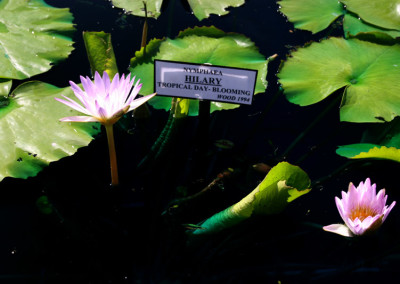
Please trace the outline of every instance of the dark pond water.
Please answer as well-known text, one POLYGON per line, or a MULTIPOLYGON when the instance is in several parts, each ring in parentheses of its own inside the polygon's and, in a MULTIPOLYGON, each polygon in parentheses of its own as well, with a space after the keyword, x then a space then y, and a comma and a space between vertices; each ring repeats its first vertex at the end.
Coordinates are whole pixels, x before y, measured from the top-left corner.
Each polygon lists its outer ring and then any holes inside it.
MULTIPOLYGON (((244 6, 232 9, 229 15, 221 17, 214 16, 200 22, 179 1, 169 0, 158 20, 149 20, 149 38, 174 37, 186 27, 213 25, 227 32, 236 32, 248 36, 266 57, 278 53, 278 58, 269 65, 268 86, 266 93, 257 95, 252 106, 243 106, 236 110, 213 113, 210 120, 208 137, 200 137, 196 130, 199 122, 194 116, 183 125, 176 141, 164 158, 145 170, 137 170, 136 166, 146 154, 166 123, 168 115, 165 111, 150 109, 151 117, 143 122, 128 116, 115 130, 121 182, 121 187, 110 189, 109 163, 105 133, 101 133, 90 145, 79 150, 77 154, 53 163, 35 177, 24 180, 6 178, 0 185, 1 242, 0 249, 0 283, 385 283, 392 283, 398 277, 400 224, 399 209, 395 208, 377 234, 367 238, 352 240, 322 231, 321 226, 341 222, 333 199, 351 182, 358 183, 368 177, 381 188, 386 187, 390 202, 399 199, 397 177, 400 165, 386 161, 363 161, 347 164, 347 160, 335 154, 336 146, 359 142, 366 125, 339 123, 339 105, 335 105, 288 153, 284 154, 293 141, 332 103, 334 97, 310 107, 299 107, 288 102, 283 95, 275 96, 279 89, 276 77, 281 59, 285 59, 290 47, 321 39, 324 35, 295 30, 277 10, 277 2, 270 0, 248 0, 244 6), (253 218, 235 227, 194 242, 188 242, 184 224, 195 224, 241 199, 263 179, 264 175, 253 170, 252 165, 258 163, 273 165, 284 160, 299 166, 308 173, 313 183, 312 191, 292 203, 279 215, 253 218), (201 197, 175 208, 170 207, 171 201, 200 191, 227 168, 234 168, 236 173, 201 197), (229 150, 218 150, 213 143, 220 138, 232 141, 235 146, 229 150), (36 201, 47 196, 54 211, 45 215, 36 201)), ((79 81, 79 75, 91 75, 81 35, 82 31, 103 31, 111 33, 120 72, 127 70, 130 59, 140 47, 143 18, 126 15, 107 1, 65 0, 45 0, 55 7, 69 7, 74 16, 77 30, 74 35, 75 49, 69 58, 46 73, 33 78, 64 88, 70 80, 79 81)))

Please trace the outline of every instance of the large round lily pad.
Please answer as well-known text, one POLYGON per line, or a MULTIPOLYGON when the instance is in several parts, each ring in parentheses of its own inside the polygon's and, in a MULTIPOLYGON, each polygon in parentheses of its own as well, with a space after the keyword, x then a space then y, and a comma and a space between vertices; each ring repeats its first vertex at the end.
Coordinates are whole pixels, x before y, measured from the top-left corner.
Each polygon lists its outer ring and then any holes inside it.
MULTIPOLYGON (((153 40, 144 48, 140 51, 135 53, 135 57, 131 59, 130 71, 146 83, 143 86, 140 93, 144 95, 154 93, 154 59, 168 60, 202 64, 206 63, 216 65, 257 70, 258 74, 255 89, 255 93, 260 93, 265 91, 267 84, 266 80, 268 60, 260 53, 254 43, 244 36, 236 33, 226 33, 214 27, 197 27, 192 29, 188 29, 180 33, 176 39, 153 40)), ((171 106, 171 98, 165 97, 157 96, 148 102, 155 108, 169 110, 171 106)), ((212 102, 211 107, 211 112, 216 110, 237 108, 240 105, 216 102, 212 102)), ((189 115, 198 115, 198 101, 191 99, 189 115)))
POLYGON ((319 102, 341 88, 345 89, 340 110, 340 117, 341 121, 358 122, 375 122, 390 121, 400 114, 400 46, 396 45, 390 46, 380 45, 355 39, 346 40, 341 38, 330 38, 319 43, 315 42, 307 47, 299 49, 291 54, 279 72, 278 76, 288 100, 293 103, 303 106, 309 105, 319 102))
POLYGON ((67 34, 74 30, 72 22, 73 18, 68 9, 63 9, 51 7, 41 0, 32 0, 28 1, 16 0, 2 0, 0 3, 0 78, 23 79, 48 71, 54 63, 64 59, 68 56, 73 49, 71 39, 67 34))
POLYGON ((28 82, 16 88, 8 100, 0 106, 0 180, 7 176, 19 178, 25 178, 36 175, 44 166, 63 157, 74 154, 79 147, 86 146, 92 140, 92 136, 100 131, 100 125, 93 123, 70 123, 60 122, 59 119, 63 117, 74 115, 75 111, 60 103, 53 98, 63 95, 73 97, 73 91, 69 88, 61 89, 51 85, 39 82, 28 82))

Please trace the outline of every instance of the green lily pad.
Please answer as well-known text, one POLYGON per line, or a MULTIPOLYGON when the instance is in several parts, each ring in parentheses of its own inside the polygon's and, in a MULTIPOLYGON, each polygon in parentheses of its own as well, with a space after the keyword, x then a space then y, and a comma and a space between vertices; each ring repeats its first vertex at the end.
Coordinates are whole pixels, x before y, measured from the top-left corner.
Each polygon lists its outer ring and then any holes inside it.
POLYGON ((280 6, 280 11, 294 24, 295 28, 306 30, 316 33, 321 31, 325 29, 336 19, 340 16, 344 14, 345 11, 342 4, 336 0, 321 0, 317 1, 313 0, 284 0, 277 2, 280 6))
POLYGON ((366 40, 372 41, 378 43, 392 43, 394 38, 400 37, 400 31, 385 29, 384 28, 368 24, 360 18, 359 18, 349 13, 345 15, 343 22, 343 28, 346 36, 353 36, 358 35, 361 33, 364 35, 362 37, 368 39, 366 40))
POLYGON ((74 30, 72 22, 73 18, 72 15, 67 8, 63 9, 51 7, 42 0, 32 0, 28 1, 18 0, 2 0, 0 3, 0 54, 4 54, 0 58, 0 78, 23 79, 48 71, 52 65, 66 58, 73 49, 72 44, 72 39, 67 35, 74 30))
MULTIPOLYGON (((146 47, 135 53, 135 57, 131 59, 130 71, 147 83, 142 88, 140 93, 143 95, 154 93, 154 60, 156 59, 194 63, 202 64, 207 63, 214 65, 243 68, 257 70, 258 72, 255 89, 255 93, 261 93, 265 91, 267 84, 266 78, 269 59, 266 60, 264 56, 260 54, 257 47, 249 39, 242 35, 234 33, 226 33, 212 26, 210 27, 196 27, 192 29, 188 29, 180 33, 176 39, 156 39, 151 41, 146 47)), ((171 106, 172 99, 167 97, 156 96, 148 103, 155 108, 169 110, 171 106)), ((224 109, 231 109, 239 107, 240 105, 216 102, 211 102, 211 112, 224 109)), ((198 106, 199 102, 196 100, 191 100, 189 108, 189 115, 192 116, 198 115, 198 106)))
POLYGON ((400 114, 400 63, 400 46, 396 45, 390 46, 380 45, 355 39, 330 38, 317 43, 313 43, 307 47, 299 49, 291 54, 279 72, 278 76, 288 100, 293 103, 303 106, 309 105, 319 102, 338 90, 344 88, 344 93, 340 110, 340 121, 359 122, 377 122, 390 121, 400 114))
POLYGON ((88 145, 94 135, 100 131, 100 125, 93 123, 67 123, 58 121, 60 118, 77 114, 77 112, 55 100, 55 96, 59 97, 63 94, 72 98, 74 96, 71 88, 65 88, 61 89, 51 85, 40 82, 34 81, 25 83, 16 88, 8 99, 8 104, 0 108, 0 158, 1 162, 0 171, 0 181, 6 177, 26 178, 36 175, 40 170, 51 162, 61 159, 63 157, 74 154, 80 147, 88 145))
POLYGON ((207 18, 212 14, 216 14, 220 16, 228 14, 230 12, 225 8, 230 7, 238 7, 244 4, 246 2, 243 0, 221 0, 217 1, 213 0, 187 0, 194 14, 198 19, 200 21, 205 18, 207 18))
MULTIPOLYGON (((225 8, 232 7, 236 7, 240 6, 244 4, 245 0, 221 0, 217 1, 213 0, 187 0, 195 16, 200 20, 207 18, 212 14, 216 14, 220 16, 228 14, 230 12, 225 8)), ((158 18, 160 14, 161 7, 163 0, 148 0, 144 1, 136 0, 135 1, 129 0, 112 0, 113 4, 114 5, 127 11, 132 13, 133 15, 145 17, 144 5, 143 2, 146 2, 147 14, 148 17, 158 18)))
POLYGON ((362 143, 360 144, 355 144, 343 146, 340 146, 336 151, 337 154, 351 159, 358 159, 367 158, 382 159, 395 161, 400 163, 400 149, 393 147, 389 147, 371 144, 366 144, 362 143))
POLYGON ((356 14, 368 23, 377 26, 388 29, 400 30, 400 2, 396 0, 374 1, 358 0, 339 0, 346 5, 346 9, 356 14))
POLYGON ((289 203, 310 191, 310 180, 307 174, 300 168, 285 162, 281 162, 271 169, 263 181, 249 194, 237 203, 214 215, 201 224, 201 228, 192 232, 197 235, 214 233, 233 226, 254 215, 266 215, 277 214, 284 210, 289 203))
POLYGON ((120 8, 124 9, 127 12, 129 12, 136 16, 146 17, 145 16, 144 3, 142 2, 146 2, 147 16, 150 17, 157 19, 159 17, 160 13, 161 7, 163 0, 147 0, 143 1, 139 0, 131 1, 133 0, 112 0, 113 5, 120 8))
POLYGON ((342 146, 339 146, 336 152, 339 155, 352 159, 370 158, 381 159, 386 159, 400 162, 400 118, 397 118, 389 123, 371 125, 364 133, 361 143, 342 146))
POLYGON ((326 29, 334 21, 341 16, 343 16, 343 27, 346 35, 355 35, 360 32, 377 33, 375 36, 385 36, 380 33, 388 34, 392 39, 399 36, 400 22, 400 15, 397 11, 397 0, 391 0, 385 1, 347 0, 340 1, 334 0, 325 0, 321 1, 309 0, 283 0, 278 2, 280 5, 280 11, 294 24, 295 28, 307 30, 316 33, 326 29))

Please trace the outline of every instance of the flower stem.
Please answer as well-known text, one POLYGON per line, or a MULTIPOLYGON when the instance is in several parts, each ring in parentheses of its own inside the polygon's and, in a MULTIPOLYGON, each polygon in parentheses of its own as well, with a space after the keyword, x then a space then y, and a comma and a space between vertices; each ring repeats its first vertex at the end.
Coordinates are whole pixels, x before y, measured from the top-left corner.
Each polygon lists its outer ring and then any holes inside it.
POLYGON ((115 147, 113 130, 113 126, 114 125, 110 124, 109 125, 105 125, 109 149, 110 164, 111 172, 111 185, 115 186, 119 184, 118 173, 117 164, 117 160, 115 147))

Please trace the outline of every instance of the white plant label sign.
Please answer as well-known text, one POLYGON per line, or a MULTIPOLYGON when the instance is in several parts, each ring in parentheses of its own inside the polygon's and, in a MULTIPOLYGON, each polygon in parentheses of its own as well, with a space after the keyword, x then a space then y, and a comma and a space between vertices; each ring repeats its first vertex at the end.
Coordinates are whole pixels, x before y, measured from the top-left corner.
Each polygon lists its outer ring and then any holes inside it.
POLYGON ((202 64, 198 64, 160 60, 155 60, 154 66, 155 72, 154 88, 158 96, 163 96, 196 99, 238 104, 251 105, 253 98, 257 75, 257 70, 244 69, 202 64))

